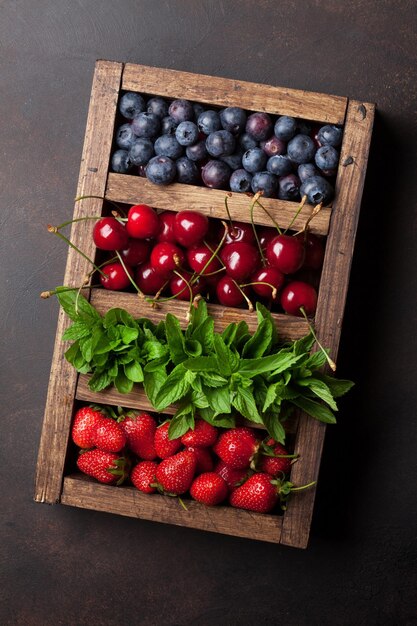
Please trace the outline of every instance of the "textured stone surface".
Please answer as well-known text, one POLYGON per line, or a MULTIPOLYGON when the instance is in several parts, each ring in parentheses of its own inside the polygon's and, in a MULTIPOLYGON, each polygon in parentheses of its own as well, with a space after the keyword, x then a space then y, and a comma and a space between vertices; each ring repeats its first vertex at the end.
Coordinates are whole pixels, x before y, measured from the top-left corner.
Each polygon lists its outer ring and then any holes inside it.
POLYGON ((2 389, 1 480, 0 622, 5 625, 44 626, 73 624, 171 626, 251 625, 280 623, 286 626, 417 624, 417 501, 415 483, 417 473, 416 368, 416 148, 416 9, 414 1, 293 2, 208 0, 193 2, 79 0, 68 2, 3 0, 0 4, 1 269, 3 278, 0 311, 3 346, 2 389), (98 58, 134 62, 335 94, 377 103, 378 108, 341 347, 339 375, 356 379, 356 389, 342 402, 338 425, 328 429, 310 547, 306 552, 82 510, 32 503, 33 479, 57 316, 56 302, 39 300, 38 293, 62 282, 66 255, 65 245, 46 233, 45 224, 65 221, 72 212, 94 62, 98 58))

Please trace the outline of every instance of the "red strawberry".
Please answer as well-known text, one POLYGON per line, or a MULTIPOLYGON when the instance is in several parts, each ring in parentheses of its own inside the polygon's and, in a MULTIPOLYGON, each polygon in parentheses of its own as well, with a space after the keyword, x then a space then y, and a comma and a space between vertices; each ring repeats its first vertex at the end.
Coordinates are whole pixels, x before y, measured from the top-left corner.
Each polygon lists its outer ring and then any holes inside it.
POLYGON ((156 487, 151 487, 151 483, 155 483, 155 473, 158 466, 157 462, 151 461, 140 461, 133 469, 130 476, 131 481, 136 488, 143 492, 148 494, 156 492, 156 487))
POLYGON ((277 488, 271 481, 271 475, 258 472, 251 476, 240 486, 235 489, 231 494, 229 500, 231 506, 261 513, 266 513, 272 510, 278 502, 279 498, 277 488))
POLYGON ((197 501, 208 506, 213 506, 218 504, 225 500, 228 494, 228 487, 224 479, 218 474, 214 472, 205 472, 195 478, 190 488, 190 495, 197 501))
POLYGON ((281 473, 288 474, 291 468, 291 460, 295 455, 290 455, 283 445, 276 442, 272 439, 269 439, 266 444, 265 449, 266 455, 262 451, 258 462, 257 467, 261 472, 265 472, 273 476, 275 476, 281 473))
POLYGON ((218 436, 218 429, 204 420, 202 419, 196 419, 194 429, 191 429, 181 437, 181 441, 185 446, 189 446, 210 447, 214 445, 218 436))
POLYGON ((205 472, 209 472, 213 470, 213 458, 209 449, 196 446, 189 446, 185 449, 194 452, 197 460, 196 472, 199 473, 205 472))
POLYGON ((245 427, 238 427, 227 430, 221 434, 213 448, 214 452, 229 466, 236 469, 248 468, 253 457, 257 451, 260 445, 252 429, 245 427))
POLYGON ((154 439, 154 445, 157 456, 162 459, 165 459, 177 453, 182 446, 181 439, 179 438, 174 439, 170 440, 168 437, 168 431, 170 422, 165 422, 160 426, 156 429, 154 439))
POLYGON ((76 412, 72 427, 71 435, 75 444, 81 448, 92 448, 95 444, 94 440, 97 427, 103 417, 102 413, 90 407, 83 407, 76 412))
POLYGON ((195 472, 197 462, 195 454, 190 451, 182 451, 162 461, 158 466, 155 473, 156 482, 160 491, 167 495, 180 495, 188 491, 192 482, 195 472))
POLYGON ((120 424, 111 418, 102 416, 101 420, 97 426, 94 438, 94 443, 96 447, 103 451, 112 452, 119 452, 126 444, 126 436, 120 424))
POLYGON ((220 475, 226 482, 230 491, 231 491, 241 484, 248 474, 248 468, 240 469, 236 469, 232 468, 225 463, 220 459, 216 466, 214 471, 220 475))
POLYGON ((115 453, 108 452, 97 449, 93 449, 81 453, 77 460, 77 465, 80 471, 94 478, 102 483, 109 484, 121 484, 127 476, 127 472, 126 467, 127 463, 125 458, 115 453))
POLYGON ((154 418, 150 415, 146 413, 135 414, 134 412, 128 412, 120 423, 120 425, 126 436, 128 448, 142 459, 150 461, 158 457, 154 445, 154 440, 157 424, 154 418))

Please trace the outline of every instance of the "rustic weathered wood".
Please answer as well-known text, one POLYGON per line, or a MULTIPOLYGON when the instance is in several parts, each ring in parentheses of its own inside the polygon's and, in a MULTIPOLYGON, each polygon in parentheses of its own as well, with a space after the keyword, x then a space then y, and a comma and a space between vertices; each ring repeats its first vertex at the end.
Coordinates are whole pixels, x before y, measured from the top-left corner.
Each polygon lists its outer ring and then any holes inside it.
POLYGON ((268 514, 258 514, 225 506, 207 507, 191 500, 186 501, 187 511, 182 508, 177 498, 168 497, 157 494, 143 494, 133 487, 123 486, 118 488, 99 484, 83 476, 75 475, 64 478, 61 502, 68 505, 107 512, 142 519, 183 526, 214 532, 275 543, 279 543, 283 516, 268 514))
POLYGON ((251 111, 265 111, 273 114, 286 115, 328 123, 343 124, 348 98, 292 89, 210 76, 133 64, 126 64, 123 74, 122 89, 135 91, 172 98, 184 98, 223 107, 228 106, 238 106, 251 111))
MULTIPOLYGON (((102 315, 110 308, 115 307, 123 308, 136 318, 146 317, 157 323, 165 318, 168 312, 177 316, 183 329, 188 325, 187 314, 189 310, 188 302, 173 299, 165 302, 160 302, 157 308, 152 308, 151 303, 131 293, 110 291, 96 288, 92 293, 90 301, 102 315)), ((216 331, 222 331, 229 323, 242 321, 246 321, 251 332, 257 329, 257 318, 256 311, 250 312, 248 310, 218 305, 208 305, 208 312, 214 317, 214 326, 216 331)), ((308 334, 309 328, 304 318, 297 318, 282 314, 273 313, 272 316, 276 323, 280 337, 284 340, 293 340, 298 339, 308 334)))
MULTIPOLYGON (((59 315, 50 378, 36 471, 35 500, 50 503, 59 501, 70 425, 73 409, 73 403, 77 375, 74 369, 64 358, 64 347, 61 340, 62 334, 69 322, 61 309, 59 315)), ((95 69, 77 192, 77 196, 92 195, 103 196, 105 188, 122 68, 122 64, 103 61, 99 61, 95 69)), ((64 284, 81 284, 91 267, 87 261, 73 250, 69 249, 64 280, 64 284)), ((91 258, 94 254, 94 245, 91 237, 85 235, 86 229, 78 224, 74 224, 71 233, 71 241, 82 249, 91 258)), ((100 214, 102 210, 102 201, 97 199, 89 199, 75 204, 74 218, 100 214)))
MULTIPOLYGON (((225 197, 228 196, 228 205, 233 221, 251 222, 250 212, 251 196, 203 187, 176 183, 166 186, 159 186, 152 183, 143 177, 120 174, 110 173, 105 194, 108 200, 132 205, 140 203, 146 203, 158 209, 167 209, 177 211, 186 210, 196 210, 205 214, 209 217, 225 219, 225 197)), ((261 203, 277 222, 280 228, 285 229, 292 223, 292 229, 296 231, 301 230, 312 213, 313 207, 306 203, 293 223, 293 218, 299 207, 299 203, 267 198, 262 198, 261 203)), ((309 228, 311 232, 320 235, 327 235, 330 221, 331 207, 325 207, 312 218, 309 228)), ((257 225, 273 226, 271 219, 260 206, 256 205, 253 212, 254 220, 257 225)))
MULTIPOLYGON (((315 322, 316 331, 320 341, 329 349, 333 359, 337 357, 351 265, 367 163, 375 108, 373 104, 350 101, 348 108, 336 186, 336 195, 326 249, 315 322)), ((300 419, 295 446, 301 457, 292 469, 291 480, 298 485, 305 484, 313 480, 317 480, 326 426, 302 414, 300 419)), ((315 497, 315 489, 310 489, 290 501, 283 524, 282 543, 303 548, 307 545, 315 497)))

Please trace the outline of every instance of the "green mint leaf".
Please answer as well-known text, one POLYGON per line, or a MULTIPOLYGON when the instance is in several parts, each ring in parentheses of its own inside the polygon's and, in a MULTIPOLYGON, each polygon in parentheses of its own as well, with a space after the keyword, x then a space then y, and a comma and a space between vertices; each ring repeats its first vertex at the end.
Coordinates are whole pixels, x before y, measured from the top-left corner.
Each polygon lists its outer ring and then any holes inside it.
POLYGON ((279 412, 277 411, 272 414, 268 413, 263 416, 263 422, 267 430, 269 435, 276 441, 281 444, 285 444, 286 433, 284 428, 280 420, 279 412))
POLYGON ((114 383, 119 393, 123 393, 124 394, 132 392, 134 382, 128 379, 123 370, 119 368, 117 375, 114 380, 114 383))
MULTIPOLYGON (((205 408, 209 406, 209 403, 206 395, 202 389, 200 390, 196 390, 194 388, 191 394, 191 401, 194 407, 198 409, 200 409, 205 408)), ((191 386, 193 386, 193 383, 191 383, 191 386)))
POLYGON ((231 404, 230 391, 228 385, 217 388, 212 388, 204 385, 204 390, 209 406, 214 410, 214 416, 220 414, 226 414, 231 413, 231 404))
POLYGON ((190 389, 190 380, 185 375, 193 372, 187 371, 183 365, 179 364, 171 372, 161 387, 155 399, 154 407, 158 410, 163 410, 168 406, 176 402, 186 395, 190 389))
POLYGON ((72 340, 76 340, 84 338, 91 334, 91 325, 81 321, 75 322, 70 326, 69 326, 63 334, 62 339, 63 341, 72 340))
POLYGON ((79 340, 79 344, 81 352, 82 355, 85 361, 89 363, 92 359, 93 355, 93 338, 92 336, 88 336, 79 340))
POLYGON ((183 362, 184 367, 188 370, 196 372, 215 372, 218 370, 218 366, 217 359, 213 356, 201 356, 194 358, 190 358, 183 362))
POLYGON ((81 351, 80 346, 77 340, 65 353, 65 357, 68 362, 80 373, 87 373, 91 371, 91 366, 84 358, 81 351))
POLYGON ((262 304, 259 302, 256 303, 256 308, 258 323, 259 324, 264 320, 268 320, 272 326, 272 345, 278 344, 278 332, 275 321, 272 316, 271 312, 262 304))
POLYGON ((216 333, 214 339, 214 348, 217 360, 217 370, 221 375, 225 376, 229 376, 232 374, 232 370, 229 356, 230 350, 226 345, 224 341, 220 335, 216 333))
POLYGON ((332 410, 336 411, 338 410, 337 405, 328 386, 322 381, 316 378, 310 377, 303 379, 297 380, 297 385, 303 387, 307 387, 311 392, 329 405, 332 410))
POLYGON ((224 428, 234 428, 236 424, 235 416, 231 415, 215 415, 213 410, 210 408, 200 409, 199 413, 200 417, 209 423, 217 427, 224 428))
POLYGON ((193 415, 190 411, 189 413, 184 413, 180 415, 174 415, 171 420, 168 430, 168 437, 170 440, 179 438, 183 435, 190 429, 190 425, 193 421, 193 415))
POLYGON ((329 388, 334 398, 340 397, 347 393, 355 384, 353 381, 342 379, 338 379, 332 376, 316 372, 315 371, 315 376, 324 382, 329 388))
POLYGON ((264 318, 258 325, 257 329, 250 339, 246 343, 241 354, 243 358, 256 358, 264 356, 265 353, 268 353, 272 345, 272 340, 274 328, 273 324, 269 318, 264 318))
POLYGON ((191 339, 199 342, 202 348, 202 353, 206 355, 212 353, 214 345, 214 321, 212 317, 207 317, 204 321, 199 324, 192 333, 190 337, 191 339))
POLYGON ((126 327, 137 328, 137 323, 133 317, 125 310, 120 308, 112 308, 105 314, 103 322, 105 328, 109 328, 120 324, 126 326, 126 327))
POLYGON ((206 372, 201 372, 201 378, 205 385, 209 387, 216 388, 224 386, 228 381, 227 379, 213 372, 206 372))
POLYGON ((168 351, 168 347, 160 342, 156 339, 151 340, 147 340, 143 343, 142 350, 142 354, 146 360, 146 361, 150 361, 154 359, 158 359, 167 355, 168 351))
POLYGON ((155 406, 157 397, 161 388, 167 379, 167 375, 165 369, 160 367, 161 368, 156 369, 153 371, 148 371, 145 367, 144 374, 144 379, 143 383, 146 395, 154 407, 155 406))
POLYGON ((258 411, 253 394, 249 389, 239 388, 237 390, 232 402, 233 406, 237 409, 237 411, 247 419, 253 422, 258 423, 263 423, 262 419, 258 411))
POLYGON ((106 370, 102 371, 98 371, 96 370, 90 379, 88 383, 89 388, 94 392, 98 392, 103 390, 109 386, 112 382, 112 378, 106 370))
POLYGON ((127 378, 132 381, 138 383, 144 381, 143 371, 141 365, 137 362, 132 362, 124 365, 124 372, 127 378))
POLYGON ((309 334, 297 340, 292 343, 292 350, 295 355, 299 356, 304 355, 310 353, 311 350, 315 342, 314 336, 310 332, 309 334))
POLYGON ((304 397, 299 397, 299 398, 292 400, 293 404, 314 418, 322 422, 331 424, 336 423, 336 419, 331 410, 325 405, 321 403, 316 402, 308 398, 304 397))
POLYGON ((326 355, 325 355, 322 350, 315 352, 308 357, 304 363, 304 367, 314 371, 315 370, 320 368, 327 362, 326 355))
POLYGON ((139 329, 137 328, 133 328, 125 326, 120 326, 119 329, 120 335, 122 340, 124 344, 128 345, 135 341, 138 338, 139 334, 139 329))
POLYGON ((209 317, 208 314, 207 305, 205 301, 202 299, 198 301, 197 307, 192 306, 190 310, 190 321, 186 331, 187 337, 191 337, 195 330, 209 317))
POLYGON ((71 320, 76 321, 82 321, 93 324, 102 318, 97 311, 88 301, 85 297, 76 290, 69 290, 65 287, 57 287, 55 291, 60 305, 71 320))
POLYGON ((221 334, 223 340, 226 345, 229 346, 234 342, 237 332, 237 325, 234 321, 227 326, 221 334))
POLYGON ((179 321, 174 315, 167 313, 165 325, 167 341, 171 357, 171 359, 176 366, 187 358, 184 346, 184 338, 179 321))
POLYGON ((289 368, 297 362, 301 357, 290 353, 284 349, 273 354, 264 357, 252 359, 241 359, 239 369, 239 373, 243 376, 252 378, 256 375, 269 372, 273 375, 276 375, 289 368))
POLYGON ((202 353, 203 351, 201 343, 199 341, 192 339, 185 339, 184 342, 184 350, 188 357, 192 357, 194 358, 198 357, 203 354, 202 353))

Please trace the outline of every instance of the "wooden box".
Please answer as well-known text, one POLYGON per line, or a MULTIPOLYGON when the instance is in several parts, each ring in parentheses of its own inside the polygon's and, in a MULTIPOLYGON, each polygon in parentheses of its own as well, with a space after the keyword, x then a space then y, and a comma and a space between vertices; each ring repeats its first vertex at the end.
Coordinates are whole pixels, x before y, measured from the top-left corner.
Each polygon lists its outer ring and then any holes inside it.
MULTIPOLYGON (((296 117, 317 122, 344 125, 344 135, 332 206, 324 208, 311 223, 311 231, 326 236, 326 251, 314 324, 319 339, 335 360, 338 349, 374 116, 374 105, 323 94, 300 91, 118 62, 98 61, 95 70, 77 192, 77 196, 97 196, 76 203, 74 217, 102 214, 103 198, 126 204, 147 203, 159 209, 195 209, 215 217, 224 217, 224 191, 179 184, 159 187, 138 176, 108 173, 120 91, 132 91, 171 98, 183 98, 216 106, 239 106, 246 109, 296 117)), ((307 547, 315 495, 314 488, 299 493, 290 500, 284 514, 255 514, 227 506, 207 507, 191 501, 185 511, 175 499, 158 495, 148 496, 129 486, 115 487, 102 485, 74 471, 67 461, 70 448, 70 424, 78 401, 92 401, 143 409, 151 408, 143 392, 137 390, 125 396, 111 390, 95 394, 89 390, 85 376, 79 376, 63 356, 67 346, 60 339, 69 321, 60 310, 36 474, 35 501, 64 504, 298 547, 307 547)), ((325 431, 325 425, 301 413, 293 424, 295 445, 301 459, 293 466, 290 480, 300 485, 317 480, 325 431)), ((123 306, 136 316, 165 317, 168 307, 153 311, 133 294, 94 290, 90 300, 102 312, 114 306, 123 306)), ((88 262, 69 248, 64 285, 80 285, 89 269, 88 262)), ((238 319, 246 319, 252 330, 256 325, 256 315, 243 310, 211 305, 210 310, 219 327, 238 319)), ((263 203, 274 215, 280 225, 285 227, 294 215, 297 203, 265 198, 263 203)), ((303 319, 276 314, 281 334, 290 338, 302 337, 308 330, 303 319)), ((70 239, 92 258, 96 252, 89 230, 74 223, 70 239)), ((248 197, 244 194, 233 194, 229 205, 234 219, 248 221, 248 197)), ((168 306, 185 323, 187 303, 173 301, 168 306)), ((313 208, 306 204, 293 227, 301 227, 313 208)), ((270 225, 269 218, 260 210, 255 210, 255 222, 270 225)))

